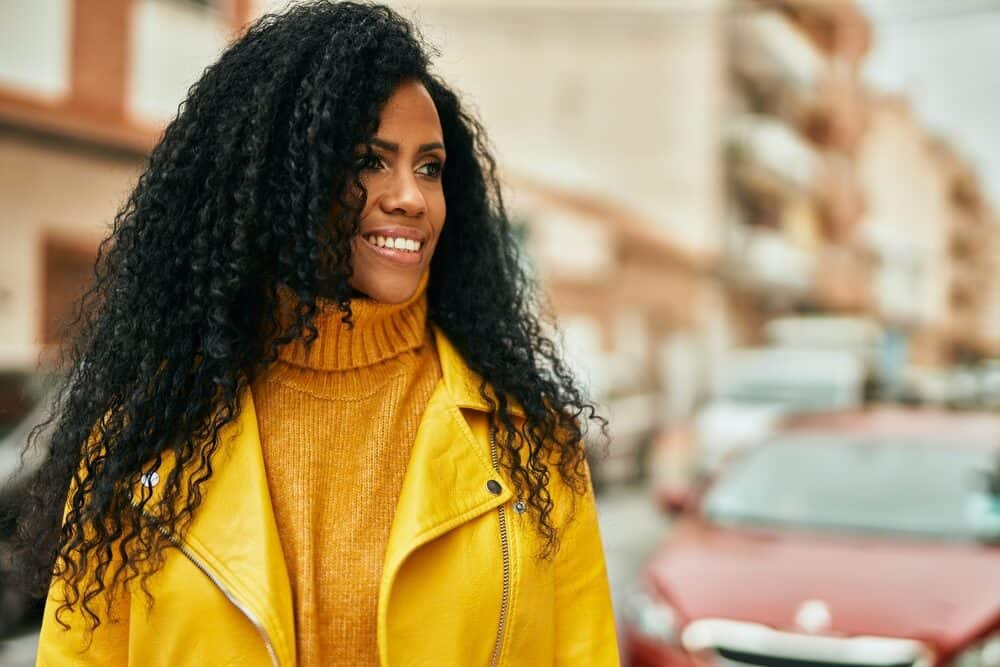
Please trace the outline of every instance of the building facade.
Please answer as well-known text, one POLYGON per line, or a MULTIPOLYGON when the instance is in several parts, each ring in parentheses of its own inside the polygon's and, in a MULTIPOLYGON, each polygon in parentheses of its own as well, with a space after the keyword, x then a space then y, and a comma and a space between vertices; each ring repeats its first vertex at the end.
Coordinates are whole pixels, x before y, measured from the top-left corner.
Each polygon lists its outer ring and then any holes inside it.
POLYGON ((0 268, 0 363, 5 367, 33 367, 46 347, 57 342, 61 327, 71 315, 69 306, 90 279, 98 244, 107 233, 117 211, 144 165, 145 157, 192 82, 250 16, 250 5, 242 0, 212 3, 175 0, 39 0, 0 3, 0 162, 0 233, 5 240, 0 268))

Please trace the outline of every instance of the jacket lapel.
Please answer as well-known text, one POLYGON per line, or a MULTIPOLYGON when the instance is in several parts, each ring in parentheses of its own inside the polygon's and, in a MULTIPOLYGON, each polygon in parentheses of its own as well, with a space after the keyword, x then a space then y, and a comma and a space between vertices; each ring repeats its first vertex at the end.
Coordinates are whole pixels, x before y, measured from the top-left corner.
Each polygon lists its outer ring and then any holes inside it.
POLYGON ((476 440, 460 408, 488 411, 488 406, 479 393, 479 378, 468 367, 440 329, 434 325, 435 342, 442 371, 442 378, 427 405, 412 448, 388 541, 380 587, 378 611, 378 632, 379 652, 384 663, 387 653, 388 631, 387 627, 388 609, 395 577, 406 558, 421 546, 452 529, 505 503, 512 497, 512 492, 504 482, 498 495, 490 491, 486 482, 501 479, 491 464, 489 444, 476 440))
MULTIPOLYGON (((195 563, 242 613, 248 617, 262 635, 276 664, 291 667, 296 665, 293 609, 291 589, 275 522, 258 433, 257 418, 251 392, 247 388, 241 398, 240 417, 225 426, 219 435, 220 444, 212 463, 212 475, 202 487, 203 500, 183 536, 168 536, 187 557, 195 563)), ((166 457, 157 475, 165 476, 173 465, 166 457)), ((155 508, 159 493, 154 482, 152 498, 147 508, 155 508)), ((155 521, 155 509, 147 509, 147 515, 155 521)))

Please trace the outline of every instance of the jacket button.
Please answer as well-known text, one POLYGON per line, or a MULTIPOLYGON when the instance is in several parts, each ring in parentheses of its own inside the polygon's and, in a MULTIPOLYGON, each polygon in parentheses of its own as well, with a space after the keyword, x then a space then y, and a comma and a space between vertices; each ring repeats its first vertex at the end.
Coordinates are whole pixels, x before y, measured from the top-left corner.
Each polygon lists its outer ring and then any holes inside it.
POLYGON ((525 502, 521 501, 516 501, 513 506, 514 511, 518 514, 522 514, 526 511, 527 507, 525 502))
POLYGON ((493 494, 496 495, 500 494, 502 489, 500 483, 495 480, 490 479, 486 484, 487 489, 493 494))

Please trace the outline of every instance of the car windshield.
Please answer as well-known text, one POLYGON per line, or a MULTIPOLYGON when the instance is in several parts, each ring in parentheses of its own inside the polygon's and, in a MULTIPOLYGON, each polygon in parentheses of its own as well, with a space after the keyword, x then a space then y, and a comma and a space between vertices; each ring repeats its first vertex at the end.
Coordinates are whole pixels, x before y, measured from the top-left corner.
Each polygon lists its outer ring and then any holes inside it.
POLYGON ((764 524, 839 531, 906 534, 949 539, 1000 539, 1000 496, 996 495, 997 451, 988 447, 969 447, 934 441, 904 442, 889 440, 848 440, 844 438, 811 436, 772 442, 750 451, 724 470, 705 498, 704 511, 709 520, 726 525, 764 524))

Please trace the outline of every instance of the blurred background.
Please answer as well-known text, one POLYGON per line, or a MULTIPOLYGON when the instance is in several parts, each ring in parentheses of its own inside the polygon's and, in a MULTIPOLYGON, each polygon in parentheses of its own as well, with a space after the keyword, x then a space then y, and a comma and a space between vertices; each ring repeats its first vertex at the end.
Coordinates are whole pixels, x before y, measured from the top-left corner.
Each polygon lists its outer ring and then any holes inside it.
MULTIPOLYGON (((800 637, 886 635, 900 641, 894 663, 1000 666, 1000 432, 993 414, 1000 405, 1000 224, 995 207, 1000 191, 1000 9, 997 0, 417 0, 389 3, 416 20, 441 53, 437 70, 462 91, 492 135, 515 220, 557 316, 567 355, 611 421, 611 447, 592 461, 624 650, 633 664, 778 664, 753 646, 737 646, 720 622, 741 622, 788 642, 776 655, 803 664, 841 664, 800 637), (906 540, 907 566, 891 559, 858 562, 823 540, 863 534, 862 551, 906 540), (855 576, 868 567, 911 573, 883 595, 855 576), (759 544, 718 542, 734 531, 794 545, 795 554, 759 552, 759 544), (759 453, 784 451, 790 439, 834 443, 812 458, 759 453), (872 492, 853 514, 825 515, 863 488, 872 492), (772 500, 750 513, 752 488, 775 490, 772 500), (732 589, 764 583, 733 609, 732 589), (864 453, 825 456, 860 442, 864 453), (879 625, 876 621, 906 616, 912 625, 879 625), (829 477, 857 482, 821 490, 829 477)), ((262 0, 0 0, 0 504, 14 504, 33 463, 19 470, 18 450, 41 405, 62 318, 89 279, 98 244, 186 90, 248 22, 287 3, 262 0)), ((38 605, 15 594, 5 578, 0 581, 0 664, 31 664, 38 605)), ((0 563, 10 526, 1 526, 0 563)))

